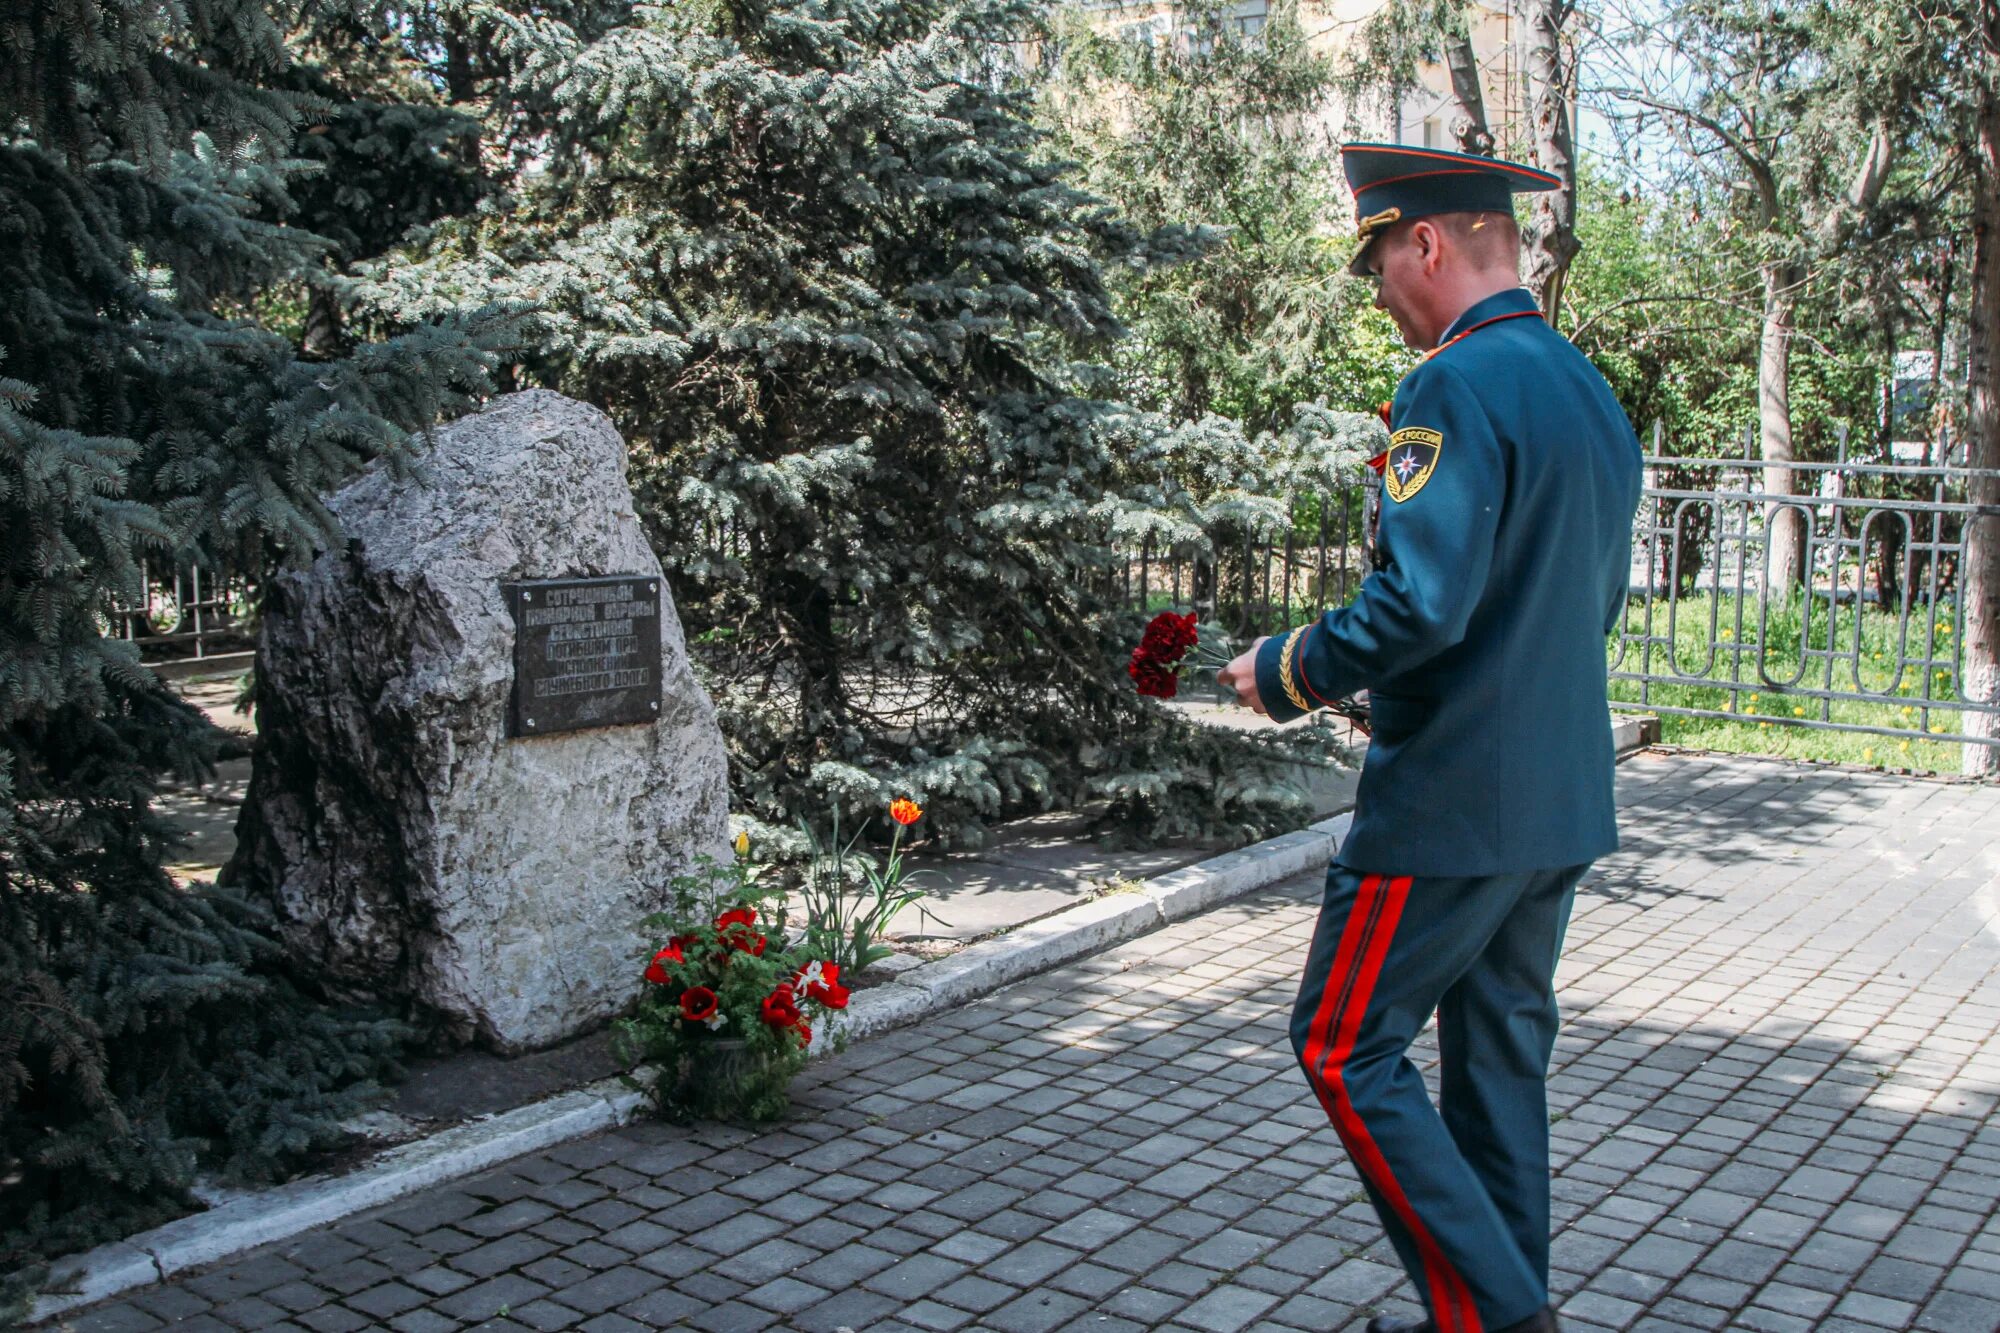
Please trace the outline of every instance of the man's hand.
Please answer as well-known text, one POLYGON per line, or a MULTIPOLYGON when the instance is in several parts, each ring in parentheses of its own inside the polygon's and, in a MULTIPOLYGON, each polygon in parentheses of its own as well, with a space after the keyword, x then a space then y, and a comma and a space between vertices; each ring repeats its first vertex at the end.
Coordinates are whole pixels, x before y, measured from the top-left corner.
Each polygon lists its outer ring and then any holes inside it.
POLYGON ((1263 636, 1256 639, 1247 651, 1230 662, 1217 673, 1218 684, 1236 692, 1239 703, 1258 713, 1268 715, 1259 697, 1256 681, 1255 662, 1257 652, 1270 636, 1263 636))

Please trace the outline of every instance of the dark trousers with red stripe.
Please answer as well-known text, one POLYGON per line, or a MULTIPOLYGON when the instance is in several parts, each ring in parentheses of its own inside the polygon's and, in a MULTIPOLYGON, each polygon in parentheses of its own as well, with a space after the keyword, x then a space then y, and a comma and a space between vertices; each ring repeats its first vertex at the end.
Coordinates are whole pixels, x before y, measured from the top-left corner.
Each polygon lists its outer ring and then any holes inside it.
POLYGON ((1290 1031, 1301 1064, 1370 1192, 1372 1200, 1439 1333, 1479 1333, 1531 1317, 1548 1302, 1549 1176, 1545 1077, 1559 1022, 1552 978, 1582 866, 1506 876, 1451 878, 1366 875, 1335 865, 1331 870, 1290 1031), (1435 1106, 1406 1052, 1434 1011, 1438 1018, 1441 1071, 1439 1103, 1435 1106))

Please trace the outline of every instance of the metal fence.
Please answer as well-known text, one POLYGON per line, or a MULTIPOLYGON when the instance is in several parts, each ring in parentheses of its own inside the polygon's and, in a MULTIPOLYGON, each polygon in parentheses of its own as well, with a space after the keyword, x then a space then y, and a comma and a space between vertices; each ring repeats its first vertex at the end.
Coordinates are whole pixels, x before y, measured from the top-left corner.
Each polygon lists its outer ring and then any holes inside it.
POLYGON ((1150 541, 1118 563, 1119 592, 1132 608, 1146 613, 1170 608, 1192 610, 1204 621, 1219 624, 1237 641, 1276 632, 1350 600, 1367 569, 1372 551, 1373 514, 1379 502, 1379 480, 1372 473, 1350 488, 1293 498, 1290 527, 1281 540, 1226 526, 1212 534, 1209 546, 1162 549, 1150 541))
MULTIPOLYGON (((1632 576, 1626 618, 1607 646, 1615 709, 1987 745, 2000 742, 1964 729, 1970 714, 2000 714, 2000 704, 1966 702, 1960 577, 1975 516, 2000 522, 2000 508, 1970 503, 1966 484, 1981 473, 1949 463, 1949 449, 1923 464, 1849 460, 1843 431, 1835 462, 1787 464, 1794 495, 1766 489, 1769 470, 1755 457, 1672 457, 1655 429, 1634 534, 1632 576)), ((1123 596, 1136 610, 1191 609, 1240 640, 1297 624, 1350 599, 1369 565, 1379 481, 1372 475, 1349 490, 1293 502, 1294 528, 1281 542, 1221 532, 1208 552, 1158 551, 1150 545, 1122 560, 1123 596)))
POLYGON ((143 570, 145 595, 142 603, 123 603, 113 607, 111 633, 138 644, 144 661, 165 676, 182 676, 246 670, 254 654, 247 621, 253 587, 246 578, 222 575, 195 565, 160 570, 149 566, 143 570))
POLYGON ((1656 430, 1635 530, 1631 601, 1612 648, 1610 673, 1620 709, 1993 746, 1995 739, 1966 732, 1967 715, 2000 713, 2000 704, 1965 701, 1961 576, 1975 517, 2000 518, 2000 508, 1969 503, 1966 484, 1979 473, 1944 462, 1876 463, 1849 460, 1843 431, 1835 462, 1786 464, 1792 495, 1773 488, 1766 464, 1750 458, 1678 458, 1664 453, 1656 430))

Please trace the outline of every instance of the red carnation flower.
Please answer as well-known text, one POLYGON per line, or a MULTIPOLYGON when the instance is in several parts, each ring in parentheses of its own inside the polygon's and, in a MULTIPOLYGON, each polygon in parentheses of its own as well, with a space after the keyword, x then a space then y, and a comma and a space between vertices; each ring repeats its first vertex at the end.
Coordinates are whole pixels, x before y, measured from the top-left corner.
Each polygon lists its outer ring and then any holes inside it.
POLYGON ((691 1022, 703 1022, 713 1017, 719 1008, 716 993, 711 988, 698 986, 685 990, 680 997, 680 1007, 684 1019, 691 1022))
POLYGON ((667 984, 670 979, 667 970, 668 965, 679 964, 685 961, 678 939, 658 951, 644 972, 644 980, 656 984, 667 984))
POLYGON ((1179 675, 1156 659, 1142 655, 1143 649, 1135 652, 1127 672, 1135 682, 1140 695, 1171 699, 1177 694, 1179 675))
POLYGON ((1181 614, 1162 612, 1149 623, 1142 636, 1140 651, 1147 657, 1157 659, 1164 665, 1171 666, 1199 641, 1195 617, 1193 613, 1181 614))

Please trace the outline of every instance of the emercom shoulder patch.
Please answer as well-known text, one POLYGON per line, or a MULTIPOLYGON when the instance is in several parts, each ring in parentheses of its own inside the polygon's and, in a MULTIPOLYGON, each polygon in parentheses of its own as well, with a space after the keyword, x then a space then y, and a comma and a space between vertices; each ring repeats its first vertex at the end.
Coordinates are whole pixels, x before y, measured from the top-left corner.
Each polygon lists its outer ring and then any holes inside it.
POLYGON ((1384 474, 1385 490, 1392 501, 1399 503, 1406 501, 1423 489, 1437 467, 1442 445, 1442 435, 1439 431, 1418 427, 1406 427, 1393 433, 1384 474))

